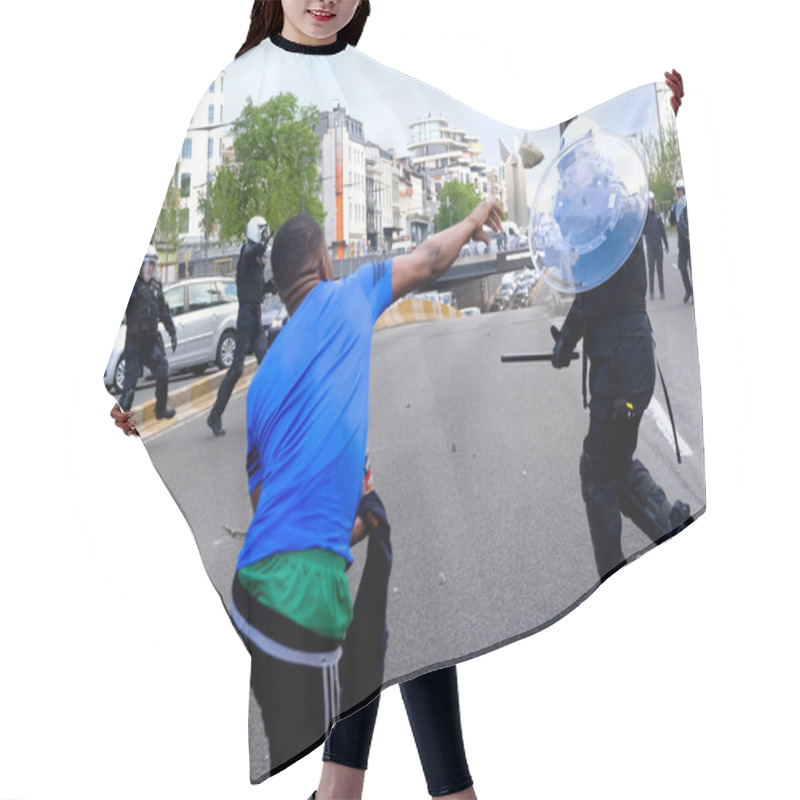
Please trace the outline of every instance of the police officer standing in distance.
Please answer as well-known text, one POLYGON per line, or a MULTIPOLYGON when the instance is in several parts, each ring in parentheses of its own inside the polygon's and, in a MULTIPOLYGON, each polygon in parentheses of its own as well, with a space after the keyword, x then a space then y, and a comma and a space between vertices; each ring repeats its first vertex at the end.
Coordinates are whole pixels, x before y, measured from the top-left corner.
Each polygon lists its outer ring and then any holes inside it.
POLYGON ((693 287, 691 279, 690 267, 691 263, 688 215, 684 183, 680 179, 676 184, 676 193, 677 199, 674 212, 678 236, 678 266, 683 280, 685 291, 683 302, 687 303, 693 296, 693 287))
POLYGON ((262 216, 255 216, 247 223, 247 239, 239 255, 236 277, 238 306, 236 341, 233 361, 220 385, 216 401, 206 422, 216 436, 225 435, 221 419, 235 385, 241 376, 246 355, 254 351, 259 365, 268 349, 268 342, 262 326, 261 307, 264 296, 270 289, 272 283, 265 284, 263 259, 270 236, 268 224, 262 216))
POLYGON ((151 244, 144 259, 126 310, 125 372, 120 407, 125 412, 129 411, 132 404, 141 361, 153 372, 156 380, 156 400, 155 415, 157 419, 169 419, 175 416, 175 409, 167 405, 168 375, 168 363, 158 329, 158 322, 162 321, 170 336, 172 351, 175 352, 177 345, 176 330, 168 307, 165 301, 161 282, 155 275, 158 256, 155 248, 151 244))
POLYGON ((660 299, 665 299, 663 271, 663 260, 664 250, 669 254, 669 247, 663 222, 660 215, 655 208, 655 197, 651 191, 649 195, 649 207, 644 229, 644 234, 646 242, 650 300, 654 299, 655 284, 654 286, 655 273, 657 273, 660 293, 660 299), (662 240, 664 246, 662 250, 662 240))

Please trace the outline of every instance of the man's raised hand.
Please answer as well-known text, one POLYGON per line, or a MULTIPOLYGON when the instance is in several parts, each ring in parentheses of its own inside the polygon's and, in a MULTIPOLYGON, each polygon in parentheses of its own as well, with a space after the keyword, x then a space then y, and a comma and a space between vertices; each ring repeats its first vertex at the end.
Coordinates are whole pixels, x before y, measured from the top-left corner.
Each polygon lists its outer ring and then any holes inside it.
POLYGON ((483 229, 484 225, 490 227, 495 233, 499 233, 502 229, 501 223, 504 218, 504 213, 501 207, 498 203, 491 201, 484 201, 477 206, 470 215, 469 219, 475 226, 471 238, 475 241, 481 241, 487 244, 489 243, 488 235, 483 229))

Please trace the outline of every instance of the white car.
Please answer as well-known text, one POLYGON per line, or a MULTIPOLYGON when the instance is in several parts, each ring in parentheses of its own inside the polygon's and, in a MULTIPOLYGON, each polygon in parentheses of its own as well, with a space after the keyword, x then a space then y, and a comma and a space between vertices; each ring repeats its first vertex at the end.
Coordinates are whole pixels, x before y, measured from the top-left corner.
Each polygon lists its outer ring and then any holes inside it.
MULTIPOLYGON (((235 348, 238 305, 235 279, 224 277, 203 277, 183 280, 164 287, 164 296, 171 313, 177 334, 177 350, 173 353, 169 344, 170 338, 161 322, 159 330, 168 360, 170 373, 189 369, 199 376, 212 364, 224 370, 232 363, 235 348)), ((122 392, 125 366, 124 354, 126 326, 123 322, 118 333, 104 376, 105 387, 110 391, 122 392)), ((266 309, 262 314, 262 321, 268 325, 270 314, 266 309)), ((143 366, 140 374, 147 378, 151 373, 143 366)))

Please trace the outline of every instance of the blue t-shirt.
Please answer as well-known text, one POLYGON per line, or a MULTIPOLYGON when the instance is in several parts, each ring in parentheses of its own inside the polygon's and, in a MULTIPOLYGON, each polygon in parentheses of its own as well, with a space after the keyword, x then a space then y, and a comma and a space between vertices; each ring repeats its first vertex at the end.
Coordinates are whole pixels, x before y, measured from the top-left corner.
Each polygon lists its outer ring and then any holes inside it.
POLYGON ((253 378, 247 394, 248 470, 250 492, 261 484, 260 498, 239 556, 237 569, 277 553, 320 547, 353 561, 348 544, 361 496, 368 427, 371 342, 375 321, 392 302, 391 261, 365 264, 351 276, 339 282, 326 281, 315 286, 292 315, 273 344, 253 378))

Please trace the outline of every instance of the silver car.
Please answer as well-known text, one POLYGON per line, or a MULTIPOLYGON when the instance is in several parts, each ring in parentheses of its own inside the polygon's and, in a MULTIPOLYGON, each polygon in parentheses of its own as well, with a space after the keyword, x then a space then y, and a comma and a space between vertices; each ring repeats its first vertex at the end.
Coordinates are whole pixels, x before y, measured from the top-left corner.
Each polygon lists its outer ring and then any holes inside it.
MULTIPOLYGON (((166 348, 170 373, 189 369, 199 376, 212 364, 224 370, 232 363, 235 347, 238 306, 235 278, 206 277, 183 280, 164 287, 164 296, 171 313, 177 333, 177 349, 166 348)), ((126 327, 123 321, 118 334, 105 372, 104 381, 108 390, 122 392, 125 364, 124 354, 126 327)), ((262 320, 267 326, 274 314, 265 308, 262 312, 262 320)), ((169 336, 160 322, 159 331, 163 343, 169 343, 169 336)), ((151 377, 146 367, 141 370, 144 377, 151 377)))

